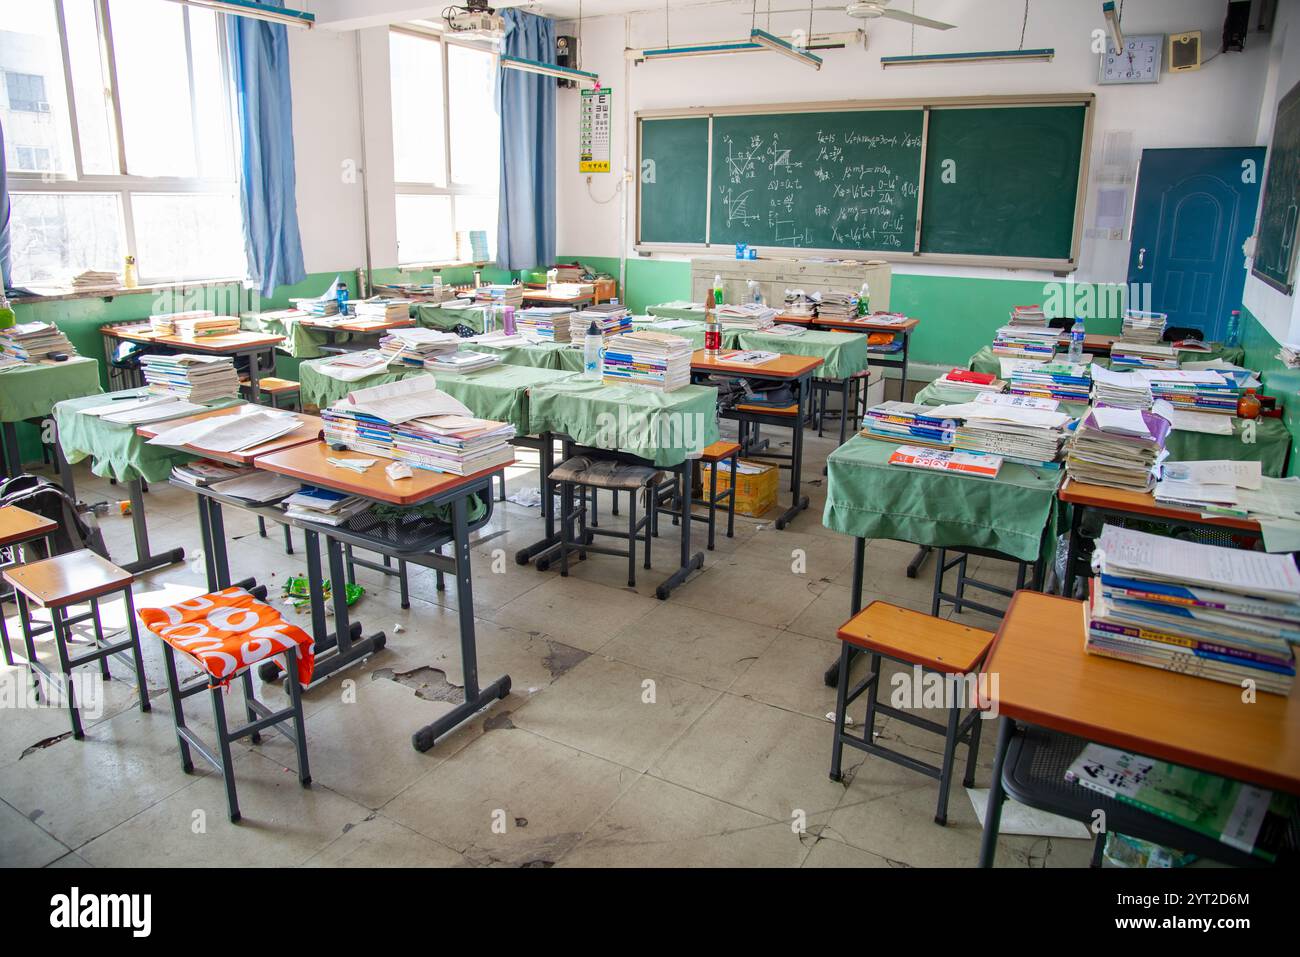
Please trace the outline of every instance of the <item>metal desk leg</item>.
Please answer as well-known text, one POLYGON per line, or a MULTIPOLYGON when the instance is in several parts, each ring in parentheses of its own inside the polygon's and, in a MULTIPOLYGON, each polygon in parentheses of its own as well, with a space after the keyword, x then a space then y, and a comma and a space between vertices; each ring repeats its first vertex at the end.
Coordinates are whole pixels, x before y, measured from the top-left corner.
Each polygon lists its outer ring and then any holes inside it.
POLYGON ((51 431, 53 452, 55 459, 55 465, 65 492, 75 501, 76 500, 75 479, 71 466, 66 459, 62 449, 58 431, 57 420, 51 414, 48 418, 51 431))
POLYGON ((212 563, 215 570, 216 584, 218 590, 223 590, 230 587, 231 581, 223 513, 221 504, 214 500, 209 500, 208 532, 212 548, 212 563))
POLYGON ((212 540, 208 497, 198 493, 196 500, 198 510, 200 530, 200 540, 203 556, 207 587, 209 592, 218 591, 216 568, 214 562, 214 551, 212 540))
POLYGON ((1076 569, 1080 548, 1080 530, 1086 509, 1082 505, 1072 505, 1072 513, 1069 533, 1067 541, 1067 552, 1061 594, 1068 598, 1073 596, 1075 587, 1076 569))
POLYGON ((839 438, 839 446, 845 443, 847 435, 847 422, 849 414, 849 389, 850 379, 847 377, 841 380, 841 408, 839 438))
MULTIPOLYGON (((346 576, 341 542, 326 535, 326 545, 334 611, 334 630, 326 637, 324 653, 318 650, 314 665, 312 682, 307 688, 314 688, 337 672, 358 662, 383 648, 386 643, 386 634, 382 631, 360 638, 360 625, 351 623, 346 602, 346 576)), ((324 618, 322 578, 318 573, 312 578, 313 628, 316 627, 317 612, 316 601, 320 598, 320 618, 324 618)), ((317 555, 315 563, 319 571, 319 555, 317 549, 309 547, 308 552, 310 576, 313 554, 317 555)))
MULTIPOLYGON (((866 539, 862 537, 854 537, 854 561, 851 594, 851 608, 850 617, 856 615, 862 608, 862 593, 865 571, 865 557, 866 539)), ((824 674, 824 684, 828 687, 836 687, 841 678, 841 662, 835 661, 824 674)), ((848 667, 850 668, 858 650, 845 646, 849 652, 847 656, 848 667)))
POLYGON ((917 551, 909 563, 906 569, 906 574, 908 578, 916 578, 922 566, 932 550, 931 546, 919 546, 917 551))
POLYGON ((979 856, 979 867, 984 868, 992 868, 1000 825, 1000 818, 1005 797, 1005 791, 1003 785, 1003 771, 1010 741, 1015 731, 1014 720, 1003 716, 1000 720, 998 743, 986 811, 979 856))
POLYGON ((702 551, 691 555, 691 529, 693 522, 691 515, 695 459, 686 458, 681 466, 681 476, 683 493, 679 497, 679 513, 678 518, 681 527, 680 564, 678 569, 656 588, 656 597, 661 600, 666 600, 674 588, 686 581, 692 571, 703 567, 704 556, 702 551))
POLYGON ((910 345, 910 331, 903 333, 903 344, 901 356, 900 371, 900 386, 899 401, 905 401, 908 367, 908 356, 910 345))
POLYGON ((549 477, 554 467, 554 441, 552 432, 540 433, 539 465, 540 469, 539 485, 542 497, 541 509, 545 522, 545 538, 517 551, 515 556, 516 564, 526 565, 542 554, 552 551, 558 546, 560 539, 557 531, 553 504, 554 484, 549 477))
POLYGON ((184 549, 180 547, 156 554, 150 552, 141 479, 135 478, 128 483, 132 522, 137 558, 121 567, 134 574, 182 561, 185 554, 184 549))
POLYGON ((479 688, 472 583, 472 573, 469 540, 467 498, 462 495, 453 501, 453 546, 456 570, 459 624, 464 685, 464 701, 433 723, 417 730, 412 737, 413 748, 422 752, 431 749, 438 739, 494 701, 505 698, 510 693, 511 681, 509 675, 503 675, 484 688, 479 688))
MULTIPOLYGON (((779 530, 784 529, 799 512, 807 508, 809 503, 808 497, 800 495, 803 450, 803 427, 797 422, 792 435, 791 477, 792 504, 775 522, 775 527, 779 530)), ((810 391, 810 378, 800 381, 799 411, 801 417, 804 402, 809 401, 810 391)))
POLYGON ((15 422, 5 422, 0 425, 0 441, 3 445, 3 464, 6 477, 14 477, 22 473, 22 463, 16 426, 15 422))

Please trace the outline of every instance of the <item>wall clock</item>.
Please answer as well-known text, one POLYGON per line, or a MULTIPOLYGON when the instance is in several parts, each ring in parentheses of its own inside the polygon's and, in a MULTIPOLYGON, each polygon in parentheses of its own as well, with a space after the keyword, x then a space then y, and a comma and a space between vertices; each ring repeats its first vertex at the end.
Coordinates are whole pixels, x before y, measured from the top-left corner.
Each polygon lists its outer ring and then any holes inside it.
POLYGON ((1098 83, 1104 84, 1155 83, 1159 81, 1164 40, 1163 34, 1131 35, 1124 37, 1123 50, 1116 52, 1109 37, 1106 43, 1106 52, 1101 55, 1098 83))

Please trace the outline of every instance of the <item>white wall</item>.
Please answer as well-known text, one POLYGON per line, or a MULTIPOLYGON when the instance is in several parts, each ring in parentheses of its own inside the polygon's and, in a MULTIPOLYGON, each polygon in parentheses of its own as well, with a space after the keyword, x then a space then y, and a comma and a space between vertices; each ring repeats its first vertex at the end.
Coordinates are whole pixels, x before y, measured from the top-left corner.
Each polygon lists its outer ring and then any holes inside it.
MULTIPOLYGON (((1133 131, 1133 170, 1141 148, 1260 144, 1259 111, 1269 65, 1268 38, 1252 32, 1245 53, 1221 54, 1197 72, 1162 75, 1158 85, 1097 86, 1098 55, 1091 51, 1092 31, 1103 26, 1099 3, 1088 0, 1034 0, 1024 38, 1025 48, 1054 47, 1057 55, 1051 63, 986 64, 880 69, 880 56, 1017 48, 1024 6, 1021 0, 922 0, 916 12, 957 25, 945 32, 917 28, 913 51, 909 25, 880 20, 867 23, 868 48, 826 51, 820 72, 767 52, 625 65, 622 50, 664 44, 663 11, 588 19, 583 24, 582 64, 614 89, 617 128, 613 152, 616 167, 635 141, 634 111, 652 108, 901 97, 1093 91, 1098 95, 1092 155, 1095 171, 1107 130, 1133 131)), ((568 254, 634 257, 635 195, 629 196, 626 231, 620 234, 620 201, 602 204, 589 197, 585 176, 577 172, 578 98, 575 91, 561 91, 558 111, 559 251, 568 254)), ((1173 33, 1200 28, 1208 52, 1217 49, 1226 7, 1224 0, 1129 0, 1124 12, 1124 31, 1173 33)), ((751 28, 747 4, 727 4, 676 12, 671 19, 671 44, 743 39, 751 28)), ((1128 259, 1128 240, 1085 238, 1077 280, 1124 282, 1128 259)), ((1025 271, 896 266, 897 271, 1028 278, 1044 275, 1025 271)), ((861 23, 838 13, 818 13, 812 27, 818 33, 853 29, 861 23)), ((618 183, 616 175, 596 175, 590 189, 597 201, 609 199, 618 183)), ((773 17, 772 32, 785 35, 808 24, 807 15, 773 17)), ((1091 224, 1097 186, 1091 181, 1085 209, 1085 227, 1091 224)), ((562 23, 560 32, 575 33, 577 24, 562 23)), ((626 155, 629 169, 635 165, 635 155, 626 155)))

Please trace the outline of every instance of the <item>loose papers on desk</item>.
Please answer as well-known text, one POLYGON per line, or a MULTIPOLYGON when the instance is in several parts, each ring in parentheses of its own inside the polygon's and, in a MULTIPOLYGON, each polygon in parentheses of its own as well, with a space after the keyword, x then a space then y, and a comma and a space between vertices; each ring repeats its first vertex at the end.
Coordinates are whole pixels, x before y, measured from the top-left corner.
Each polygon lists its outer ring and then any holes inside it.
POLYGON ((424 366, 428 358, 442 354, 455 352, 460 346, 461 338, 452 333, 417 327, 392 329, 380 340, 380 351, 391 364, 417 368, 424 366))
POLYGON ((1234 430, 1231 418, 1221 414, 1175 409, 1166 399, 1153 400, 1151 411, 1169 421, 1175 430, 1220 435, 1232 435, 1234 430))
POLYGON ((320 373, 337 381, 355 382, 373 375, 387 373, 390 359, 380 350, 364 350, 359 352, 345 353, 323 361, 317 368, 320 373))
POLYGON ((1167 420, 1153 413, 1130 410, 1134 416, 1140 416, 1145 432, 1138 434, 1128 421, 1122 428, 1114 427, 1115 416, 1105 416, 1099 421, 1095 408, 1082 419, 1066 446, 1065 467, 1070 478, 1081 482, 1137 491, 1149 491, 1154 485, 1157 466, 1168 456, 1164 446, 1171 427, 1167 420), (1110 428, 1103 426, 1104 421, 1112 423, 1110 428))
POLYGON ((205 406, 193 404, 168 395, 154 395, 147 394, 139 396, 123 396, 104 404, 80 410, 80 414, 98 417, 102 421, 133 426, 196 414, 205 411, 205 406))
POLYGON ((341 402, 351 411, 368 415, 386 422, 397 424, 420 417, 443 415, 472 416, 471 411, 463 404, 448 394, 437 389, 435 378, 417 376, 395 382, 353 391, 341 402))
POLYGON ((1157 500, 1199 510, 1205 515, 1216 517, 1228 516, 1251 519, 1259 523, 1267 552, 1289 552, 1300 550, 1300 476, 1283 479, 1263 477, 1259 461, 1212 460, 1214 461, 1166 462, 1154 493, 1157 500))
POLYGON ((495 353, 484 353, 461 349, 460 351, 431 355, 424 360, 424 367, 432 372, 443 371, 455 373, 463 373, 496 366, 502 364, 502 355, 495 353))
POLYGON ((1091 369, 1094 399, 1098 404, 1129 409, 1150 410, 1153 401, 1150 385, 1145 378, 1134 372, 1119 372, 1095 364, 1091 369))
POLYGON ((189 446, 204 449, 214 453, 233 453, 260 446, 297 429, 301 422, 295 414, 269 410, 215 416, 180 425, 162 432, 150 439, 148 444, 175 447, 189 446))
POLYGON ((258 504, 278 502, 295 493, 301 488, 301 483, 284 475, 258 470, 253 470, 244 475, 216 482, 209 485, 212 490, 221 494, 258 504))

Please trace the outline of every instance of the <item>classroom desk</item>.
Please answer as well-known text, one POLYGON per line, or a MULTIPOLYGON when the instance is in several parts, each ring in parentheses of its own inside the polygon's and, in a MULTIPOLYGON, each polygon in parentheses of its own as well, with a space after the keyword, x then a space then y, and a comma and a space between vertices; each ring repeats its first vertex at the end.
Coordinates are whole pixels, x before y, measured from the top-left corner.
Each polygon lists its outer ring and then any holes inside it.
POLYGON ((571 296, 564 296, 552 293, 544 289, 531 289, 525 288, 523 292, 523 300, 525 305, 559 306, 568 306, 577 309, 591 305, 595 298, 594 293, 571 296))
MULTIPOLYGON (((680 474, 687 489, 692 486, 695 462, 705 447, 718 439, 717 389, 692 385, 668 392, 627 385, 604 385, 601 381, 575 376, 531 389, 530 432, 539 436, 540 477, 545 537, 515 553, 516 564, 536 563, 540 571, 548 567, 552 556, 559 552, 560 538, 552 503, 556 484, 549 479, 554 466, 554 440, 563 441, 565 457, 587 451, 630 460, 680 474)), ((703 552, 691 553, 691 496, 682 495, 678 519, 681 530, 679 567, 656 588, 656 596, 663 600, 695 570, 703 567, 703 552)))
POLYGON ((1070 526, 1065 575, 1062 584, 1062 595, 1073 596, 1082 542, 1080 530, 1086 514, 1093 513, 1120 519, 1147 519, 1178 528, 1218 532, 1226 545, 1234 538, 1245 538, 1252 542, 1262 537, 1260 526, 1254 520, 1229 517, 1205 517, 1199 511, 1156 502, 1152 492, 1139 492, 1083 483, 1068 478, 1059 491, 1060 501, 1073 506, 1070 526))
POLYGON ((300 359, 309 359, 321 356, 320 346, 326 341, 322 334, 308 329, 300 320, 306 316, 286 318, 272 311, 261 313, 249 313, 239 316, 241 331, 270 335, 280 335, 284 339, 277 347, 283 354, 300 359))
MULTIPOLYGON (((323 422, 318 416, 301 413, 288 413, 297 418, 301 424, 291 432, 265 443, 245 449, 231 452, 217 451, 195 445, 172 446, 192 455, 238 466, 251 466, 258 456, 319 439, 323 428, 323 422)), ((191 416, 138 426, 136 430, 137 434, 148 440, 167 430, 194 422, 260 412, 264 408, 248 403, 215 409, 191 416)))
MULTIPOLYGON (((920 323, 919 319, 909 317, 903 323, 886 323, 873 318, 871 314, 855 319, 841 320, 786 314, 782 314, 775 319, 779 323, 808 325, 813 328, 848 333, 891 333, 903 340, 898 360, 885 360, 881 364, 885 366, 898 366, 900 374, 900 401, 906 394, 906 385, 908 373, 911 336, 920 323)), ((868 348, 868 362, 874 357, 889 355, 893 353, 873 352, 868 348)))
POLYGON ((422 326, 451 332, 458 326, 464 326, 479 334, 485 332, 485 317, 490 309, 480 306, 473 306, 458 308, 447 308, 446 303, 416 303, 411 310, 413 318, 422 326))
MULTIPOLYGON (((27 421, 38 423, 50 416, 55 405, 63 400, 101 394, 98 362, 91 357, 72 356, 60 363, 46 360, 7 367, 0 371, 0 464, 6 477, 16 476, 23 471, 17 427, 17 423, 27 421)), ((53 444, 58 468, 63 482, 69 488, 70 474, 56 438, 53 444)))
POLYGON ((263 371, 273 372, 275 368, 275 350, 284 340, 284 336, 242 331, 219 336, 211 336, 188 339, 173 335, 157 335, 147 326, 105 325, 100 330, 105 339, 105 355, 112 355, 111 340, 119 340, 150 344, 176 354, 186 353, 229 356, 233 359, 248 357, 249 385, 249 399, 256 404, 260 399, 259 381, 263 371), (265 370, 260 368, 262 355, 269 357, 265 370))
POLYGON ((1017 721, 1272 789, 1300 794, 1300 696, 1260 693, 1253 704, 1243 706, 1240 687, 1085 653, 1085 603, 1024 591, 1016 594, 997 632, 983 671, 998 678, 996 698, 1000 719, 999 737, 978 863, 987 868, 993 861, 1005 789, 1003 774, 1017 721))
MULTIPOLYGON (((1214 343, 1209 353, 1186 350, 1179 351, 1179 363, 1211 361, 1221 359, 1235 365, 1241 365, 1245 359, 1243 348, 1214 343)), ((1089 334, 1085 338, 1085 352, 1094 356, 1094 363, 1110 368, 1110 344, 1119 337, 1115 336, 1089 334)), ((991 345, 985 345, 968 360, 967 367, 973 371, 1000 375, 1000 356, 994 355, 991 345)), ((1062 349, 1058 351, 1058 360, 1066 357, 1062 354, 1068 346, 1068 339, 1062 341, 1062 349)))
MULTIPOLYGON (((425 751, 478 711, 509 694, 511 683, 508 674, 479 686, 469 533, 489 519, 492 512, 491 480, 508 466, 503 464, 465 477, 414 468, 412 478, 392 481, 384 471, 389 461, 380 456, 334 451, 319 440, 257 457, 255 467, 295 478, 311 485, 362 497, 384 506, 435 506, 448 516, 444 519, 424 517, 394 518, 363 513, 341 526, 330 526, 297 519, 288 520, 305 532, 326 537, 330 580, 334 582, 335 648, 323 663, 319 652, 315 667, 326 676, 381 647, 386 641, 382 633, 354 642, 345 597, 343 546, 362 548, 453 575, 457 584, 457 602, 464 681, 464 701, 434 722, 413 732, 412 742, 417 751, 425 751), (329 465, 328 458, 379 458, 367 472, 361 474, 329 465), (484 513, 471 523, 469 498, 477 495, 484 513), (452 544, 452 555, 441 554, 445 544, 452 544)), ((308 541, 309 578, 322 579, 315 543, 308 541)), ((313 597, 313 627, 324 626, 324 606, 313 597)))
POLYGON ((810 401, 812 376, 824 363, 821 358, 780 353, 776 358, 760 364, 730 362, 721 357, 711 359, 704 350, 698 350, 693 354, 691 366, 693 380, 712 375, 751 380, 761 385, 788 384, 794 387, 796 398, 793 409, 758 411, 756 406, 737 407, 720 415, 738 421, 743 456, 761 459, 789 460, 791 504, 775 521, 776 529, 784 529, 798 513, 808 507, 809 499, 801 494, 804 436, 803 420, 810 401), (751 438, 749 425, 790 428, 792 437, 792 450, 789 454, 764 451, 757 438, 757 431, 751 438))
POLYGON ((302 320, 299 324, 305 329, 323 336, 324 340, 320 347, 321 352, 337 353, 353 349, 373 348, 383 334, 392 329, 407 328, 416 325, 415 320, 408 317, 400 320, 377 320, 355 319, 334 323, 322 323, 317 319, 302 320))

